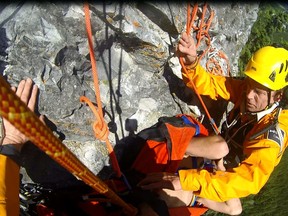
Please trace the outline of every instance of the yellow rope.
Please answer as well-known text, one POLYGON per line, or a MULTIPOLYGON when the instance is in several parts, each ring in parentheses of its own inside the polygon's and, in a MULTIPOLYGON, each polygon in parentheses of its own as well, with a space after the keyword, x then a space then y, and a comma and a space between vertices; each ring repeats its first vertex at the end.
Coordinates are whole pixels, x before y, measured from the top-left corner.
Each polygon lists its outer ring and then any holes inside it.
POLYGON ((26 136, 38 147, 66 169, 98 192, 111 199, 112 202, 119 206, 123 207, 124 213, 128 215, 136 215, 138 209, 126 203, 115 193, 100 179, 96 176, 55 136, 49 128, 40 121, 36 114, 29 109, 16 95, 10 88, 8 83, 0 75, 0 114, 26 136))

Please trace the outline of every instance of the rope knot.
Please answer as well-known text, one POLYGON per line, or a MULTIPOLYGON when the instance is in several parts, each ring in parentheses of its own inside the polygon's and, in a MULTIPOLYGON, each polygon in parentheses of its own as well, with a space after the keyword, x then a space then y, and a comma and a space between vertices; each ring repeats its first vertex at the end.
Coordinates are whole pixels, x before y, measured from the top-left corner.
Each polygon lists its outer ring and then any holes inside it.
POLYGON ((99 121, 95 121, 93 125, 93 129, 95 134, 95 137, 103 141, 106 141, 108 138, 109 132, 108 127, 106 123, 103 118, 99 119, 97 120, 99 121))
POLYGON ((81 102, 84 102, 89 106, 93 113, 96 119, 96 120, 93 124, 93 128, 95 137, 103 141, 106 141, 108 138, 109 132, 108 127, 105 121, 104 120, 103 116, 99 114, 99 107, 95 106, 87 97, 83 96, 81 96, 80 99, 81 102))

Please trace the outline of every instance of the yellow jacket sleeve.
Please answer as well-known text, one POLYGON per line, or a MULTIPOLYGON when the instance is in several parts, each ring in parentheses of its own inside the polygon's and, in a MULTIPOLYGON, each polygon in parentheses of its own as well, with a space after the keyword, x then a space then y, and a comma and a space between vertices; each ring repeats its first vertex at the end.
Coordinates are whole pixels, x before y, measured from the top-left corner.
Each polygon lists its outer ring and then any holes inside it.
MULTIPOLYGON (((232 198, 237 198, 245 197, 251 194, 257 194, 265 184, 269 178, 276 165, 279 149, 275 144, 271 143, 271 147, 258 147, 259 143, 247 151, 251 153, 248 158, 241 162, 240 166, 226 171, 217 171, 214 173, 209 173, 208 171, 204 170, 199 171, 194 169, 190 170, 183 170, 179 171, 180 180, 183 190, 192 190, 198 196, 221 202, 226 201, 232 198)), ((264 144, 267 146, 271 141, 266 140, 264 144)))
POLYGON ((221 98, 225 100, 229 100, 235 103, 239 97, 239 93, 243 88, 245 84, 242 80, 237 79, 230 77, 226 77, 217 75, 213 75, 209 73, 198 63, 195 67, 187 66, 186 68, 187 74, 182 68, 182 78, 184 82, 189 88, 193 89, 193 83, 196 88, 198 93, 202 95, 208 95, 211 99, 215 100, 221 98))
POLYGON ((6 156, 0 154, 0 215, 3 216, 19 216, 19 205, 20 207, 19 200, 19 183, 20 179, 19 174, 19 167, 13 160, 6 156))

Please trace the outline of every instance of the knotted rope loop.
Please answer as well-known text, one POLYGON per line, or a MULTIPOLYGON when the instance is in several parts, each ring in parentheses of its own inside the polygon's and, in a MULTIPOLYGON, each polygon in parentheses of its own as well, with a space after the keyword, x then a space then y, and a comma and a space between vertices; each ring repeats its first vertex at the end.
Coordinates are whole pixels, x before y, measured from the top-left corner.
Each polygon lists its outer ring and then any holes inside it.
POLYGON ((94 134, 96 138, 102 140, 102 141, 106 141, 108 138, 109 132, 107 124, 104 119, 99 112, 99 108, 92 103, 87 97, 83 96, 81 96, 80 99, 80 101, 86 103, 90 108, 94 115, 96 119, 94 123, 93 124, 93 128, 94 134))

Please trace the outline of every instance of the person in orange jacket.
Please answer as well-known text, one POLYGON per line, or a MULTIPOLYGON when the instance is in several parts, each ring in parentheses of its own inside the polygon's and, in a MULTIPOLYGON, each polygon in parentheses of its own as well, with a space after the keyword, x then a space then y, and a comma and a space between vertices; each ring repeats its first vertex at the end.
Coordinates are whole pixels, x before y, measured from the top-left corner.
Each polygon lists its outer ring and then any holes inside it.
POLYGON ((288 134, 288 111, 283 102, 287 98, 288 72, 288 51, 283 48, 278 48, 271 46, 265 46, 254 53, 245 70, 246 78, 240 79, 210 74, 199 64, 195 44, 191 36, 183 33, 179 43, 178 50, 179 54, 182 58, 188 73, 182 72, 183 80, 188 87, 192 88, 191 83, 192 81, 200 95, 209 95, 212 100, 223 99, 231 102, 235 105, 227 117, 226 122, 222 125, 223 131, 220 135, 213 135, 206 137, 193 138, 187 149, 187 154, 210 159, 220 159, 219 155, 226 155, 225 144, 230 152, 223 158, 225 169, 211 173, 204 169, 199 170, 195 169, 181 170, 176 174, 172 173, 153 173, 147 176, 139 185, 144 189, 152 189, 165 188, 185 193, 190 190, 198 197, 198 201, 203 203, 209 208, 219 210, 218 204, 250 195, 258 193, 268 180, 274 169, 279 163, 288 144, 287 140, 288 134), (212 136, 222 147, 217 151, 210 151, 208 146, 216 144, 210 141, 212 136))
MULTIPOLYGON (((10 123, 4 119, 2 119, 0 129, 2 129, 2 138, 0 141, 0 216, 18 216, 20 212, 19 196, 20 176, 19 178, 20 162, 20 152, 24 143, 25 143, 29 140, 10 123)), ((37 100, 38 88, 37 86, 33 84, 32 80, 28 78, 27 80, 21 80, 17 88, 12 87, 18 97, 33 111, 35 110, 36 100, 37 100)), ((43 116, 40 116, 40 119, 43 120, 43 116)))

